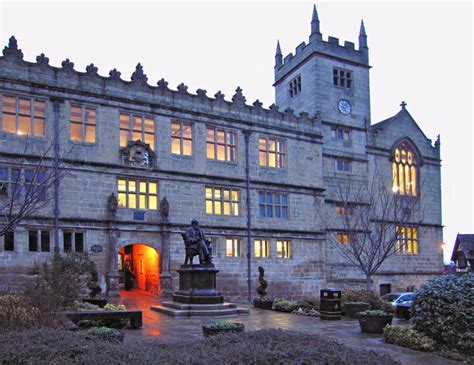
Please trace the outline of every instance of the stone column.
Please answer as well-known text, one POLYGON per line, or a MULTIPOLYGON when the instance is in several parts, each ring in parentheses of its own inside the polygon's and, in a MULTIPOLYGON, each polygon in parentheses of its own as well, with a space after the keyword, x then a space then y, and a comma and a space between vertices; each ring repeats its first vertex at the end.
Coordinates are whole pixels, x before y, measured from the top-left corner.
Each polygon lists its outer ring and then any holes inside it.
POLYGON ((116 213, 118 205, 117 199, 113 193, 108 197, 107 208, 109 213, 108 228, 108 262, 107 285, 107 296, 111 297, 115 297, 119 296, 119 279, 120 275, 118 274, 117 247, 117 241, 120 236, 120 232, 117 228, 116 223, 116 213))
POLYGON ((170 233, 171 235, 169 220, 169 202, 165 196, 160 203, 161 227, 161 261, 160 284, 160 290, 162 294, 173 294, 172 285, 172 276, 170 270, 171 262, 170 247, 170 233))

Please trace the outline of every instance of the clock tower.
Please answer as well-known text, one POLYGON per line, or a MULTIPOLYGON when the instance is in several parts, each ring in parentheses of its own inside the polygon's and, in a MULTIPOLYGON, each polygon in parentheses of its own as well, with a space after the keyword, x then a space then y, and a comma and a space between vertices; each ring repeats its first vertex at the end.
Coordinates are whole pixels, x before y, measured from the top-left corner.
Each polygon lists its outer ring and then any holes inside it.
POLYGON ((311 33, 308 45, 304 42, 297 46, 295 54, 291 53, 283 58, 280 45, 278 41, 275 59, 275 82, 276 104, 282 112, 290 107, 297 115, 301 112, 308 112, 311 116, 320 111, 322 120, 328 123, 343 125, 349 128, 366 129, 366 121, 370 121, 369 59, 368 55, 367 38, 363 21, 361 25, 358 40, 358 48, 351 42, 345 41, 342 46, 337 38, 329 36, 327 42, 322 39, 318 14, 314 5, 311 26, 311 33))

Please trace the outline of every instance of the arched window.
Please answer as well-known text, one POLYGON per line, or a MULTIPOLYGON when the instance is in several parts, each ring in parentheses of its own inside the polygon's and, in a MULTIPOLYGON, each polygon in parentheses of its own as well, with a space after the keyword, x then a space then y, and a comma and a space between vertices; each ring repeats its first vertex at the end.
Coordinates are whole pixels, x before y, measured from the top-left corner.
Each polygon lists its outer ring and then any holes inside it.
POLYGON ((418 195, 419 162, 416 154, 413 148, 406 142, 401 142, 393 151, 392 176, 392 191, 401 195, 416 196, 418 195))

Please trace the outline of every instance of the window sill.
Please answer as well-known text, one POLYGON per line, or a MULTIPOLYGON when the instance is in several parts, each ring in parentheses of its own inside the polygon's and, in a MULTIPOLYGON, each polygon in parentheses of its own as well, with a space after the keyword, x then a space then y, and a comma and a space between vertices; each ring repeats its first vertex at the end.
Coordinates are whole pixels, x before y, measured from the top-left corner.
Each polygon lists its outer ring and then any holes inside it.
POLYGON ((20 138, 25 139, 23 138, 42 140, 47 138, 47 135, 41 136, 26 134, 21 134, 9 132, 2 130, 0 131, 0 135, 11 136, 13 136, 20 139, 20 138))
POLYGON ((178 154, 171 153, 171 157, 173 158, 189 160, 194 160, 194 156, 190 156, 178 154))
POLYGON ((238 162, 236 161, 225 161, 216 159, 206 158, 206 162, 209 162, 221 164, 232 166, 237 166, 238 164, 238 162))
POLYGON ((97 142, 93 143, 89 142, 84 142, 72 140, 69 139, 68 141, 69 143, 74 145, 75 146, 81 146, 91 148, 95 146, 97 146, 97 142))
POLYGON ((259 165, 259 168, 264 171, 268 171, 270 172, 274 171, 278 171, 287 172, 288 171, 287 167, 280 168, 276 167, 265 166, 259 165))

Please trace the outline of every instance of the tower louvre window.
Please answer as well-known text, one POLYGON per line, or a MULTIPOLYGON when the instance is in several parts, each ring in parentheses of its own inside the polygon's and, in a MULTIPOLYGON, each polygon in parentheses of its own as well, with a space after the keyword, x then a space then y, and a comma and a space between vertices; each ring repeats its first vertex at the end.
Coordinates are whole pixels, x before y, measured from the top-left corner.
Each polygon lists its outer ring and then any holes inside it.
POLYGON ((288 89, 290 97, 294 97, 295 96, 301 92, 301 76, 297 76, 289 82, 288 87, 288 89))
POLYGON ((339 86, 351 89, 353 85, 353 75, 352 71, 340 68, 334 67, 333 70, 333 82, 335 86, 339 86))

